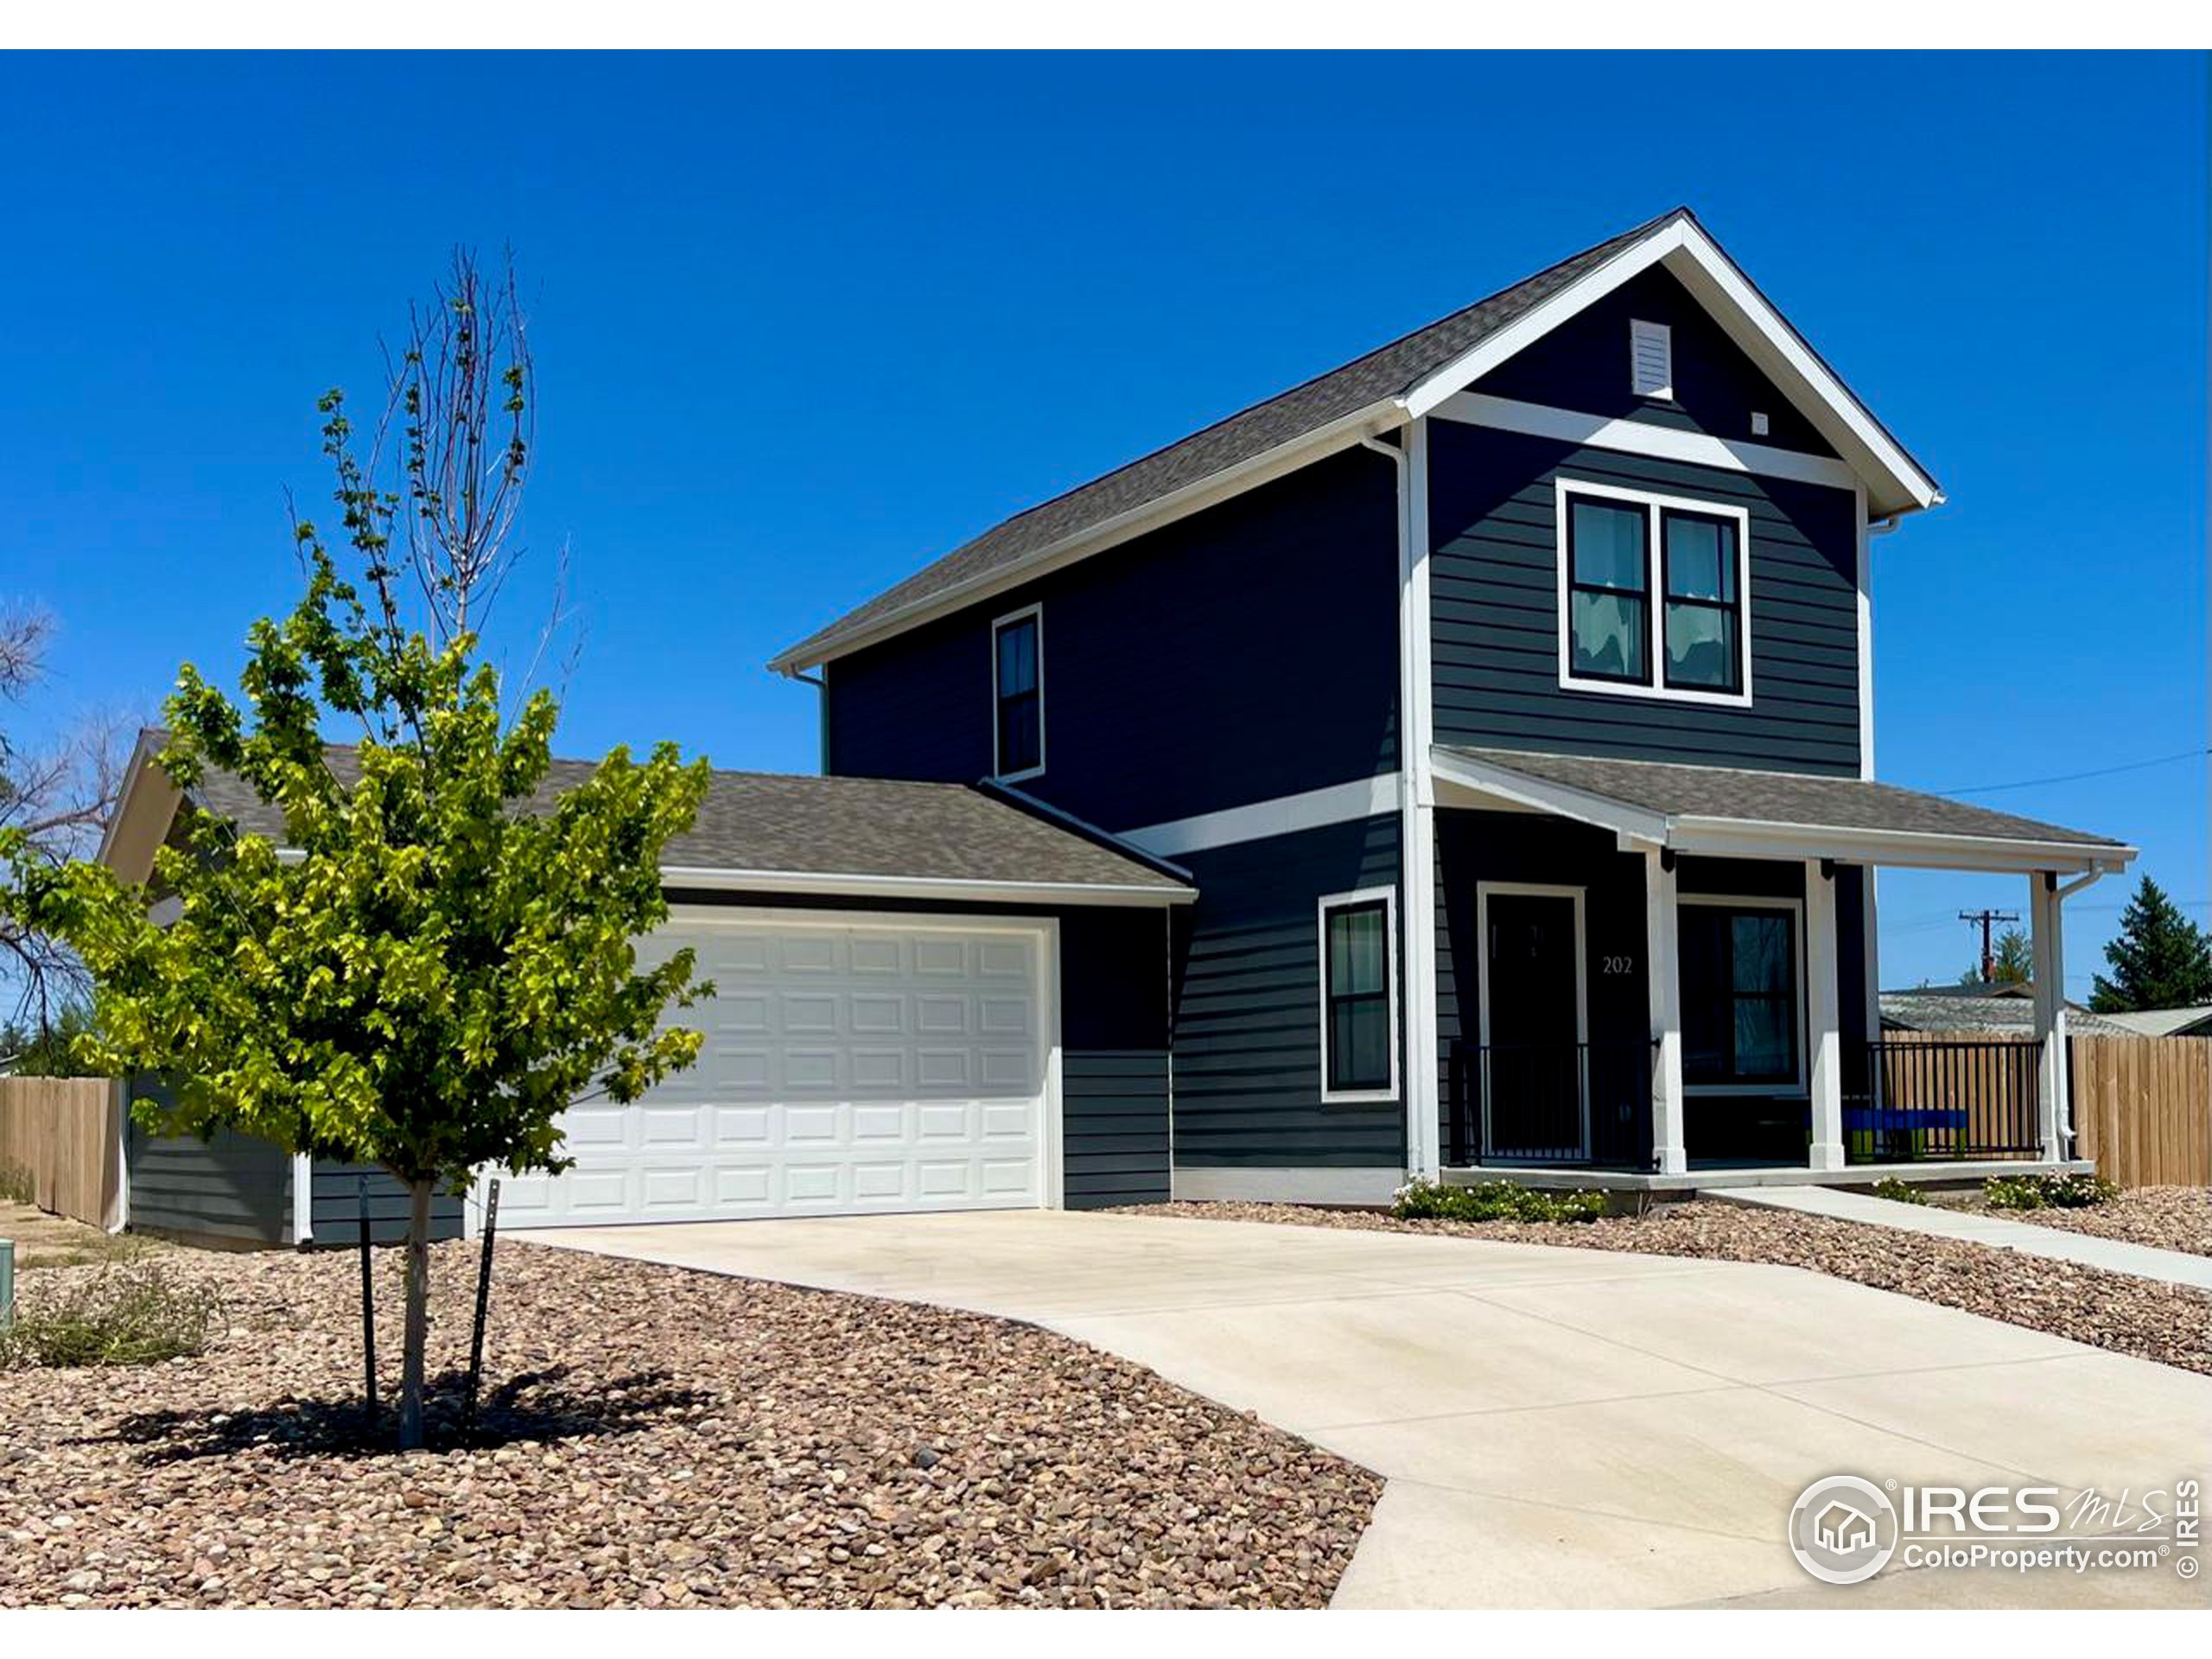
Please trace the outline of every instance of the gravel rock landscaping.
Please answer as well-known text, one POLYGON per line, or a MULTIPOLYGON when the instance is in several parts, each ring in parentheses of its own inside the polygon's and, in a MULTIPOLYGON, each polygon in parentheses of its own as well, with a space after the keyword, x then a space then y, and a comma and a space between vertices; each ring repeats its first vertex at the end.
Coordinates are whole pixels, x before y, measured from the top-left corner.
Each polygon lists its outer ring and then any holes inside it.
MULTIPOLYGON (((172 1253, 168 1266, 220 1282, 229 1333, 204 1356, 137 1369, 10 1371, 0 1383, 0 1605, 557 1606, 1322 1606, 1345 1567, 1382 1486, 1368 1471, 1167 1383, 1141 1367, 1033 1327, 973 1315, 501 1243, 479 1444, 405 1456, 363 1450, 357 1258, 351 1255, 172 1253)), ((458 1243, 435 1251, 432 1441, 453 1446, 477 1249, 458 1243)), ((379 1252, 379 1361, 390 1391, 399 1357, 397 1253, 379 1252)), ((24 1277, 26 1300, 46 1281, 98 1268, 61 1267, 24 1277)))
POLYGON ((1382 1212, 1235 1202, 1184 1203, 1135 1208, 1132 1213, 1434 1234, 1518 1243, 1796 1266, 2199 1373, 2212 1376, 2212 1294, 1969 1243, 1793 1213, 1699 1200, 1656 1205, 1649 1214, 1573 1224, 1402 1220, 1382 1212))
POLYGON ((1991 1211, 2005 1218, 2199 1255, 2212 1255, 2212 1188, 2159 1186, 2127 1190, 2105 1204, 2085 1208, 1991 1211))

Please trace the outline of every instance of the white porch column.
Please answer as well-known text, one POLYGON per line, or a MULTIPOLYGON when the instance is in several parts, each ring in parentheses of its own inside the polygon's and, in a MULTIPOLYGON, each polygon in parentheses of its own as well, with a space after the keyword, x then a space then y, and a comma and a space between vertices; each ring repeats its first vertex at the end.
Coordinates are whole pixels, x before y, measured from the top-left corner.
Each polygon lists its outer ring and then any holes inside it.
POLYGON ((2063 957, 2061 934, 2061 906, 2055 874, 2039 872, 2029 876, 2035 1037, 2042 1047, 2038 1061, 2037 1136, 2044 1160, 2056 1160, 2066 1154, 2068 1080, 2063 1034, 2063 957))
POLYGON ((1842 1071, 1834 880, 1817 859, 1806 861, 1804 886, 1805 894, 1808 1039, 1809 1066, 1811 1141, 1809 1166, 1820 1170, 1841 1169, 1845 1163, 1842 1119, 1842 1071))
POLYGON ((1653 1074, 1652 1113, 1653 1166, 1661 1174, 1686 1172, 1684 1126, 1676 880, 1670 854, 1658 849, 1645 849, 1647 976, 1651 1032, 1657 1046, 1653 1074))

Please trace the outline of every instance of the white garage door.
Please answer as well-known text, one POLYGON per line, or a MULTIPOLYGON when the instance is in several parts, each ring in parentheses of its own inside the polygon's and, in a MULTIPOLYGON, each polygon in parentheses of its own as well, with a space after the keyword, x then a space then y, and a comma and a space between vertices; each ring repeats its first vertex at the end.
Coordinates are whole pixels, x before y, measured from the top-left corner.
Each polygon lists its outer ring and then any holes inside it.
POLYGON ((565 1116, 566 1148, 576 1166, 559 1177, 506 1178, 501 1187, 500 1224, 513 1227, 1036 1206, 1047 1201, 1047 934, 1033 925, 880 919, 708 917, 684 912, 639 953, 645 959, 688 943, 718 994, 678 1015, 706 1035, 698 1063, 630 1105, 582 1104, 565 1116))

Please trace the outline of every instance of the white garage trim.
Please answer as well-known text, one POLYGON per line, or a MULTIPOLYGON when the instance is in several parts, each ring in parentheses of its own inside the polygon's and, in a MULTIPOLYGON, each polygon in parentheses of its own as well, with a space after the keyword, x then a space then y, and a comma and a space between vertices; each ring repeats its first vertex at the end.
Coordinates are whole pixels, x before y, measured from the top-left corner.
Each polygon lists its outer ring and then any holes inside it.
MULTIPOLYGON (((1058 921, 1055 918, 1023 917, 710 905, 671 906, 667 927, 671 931, 696 933, 709 929, 842 931, 854 929, 886 931, 904 937, 934 934, 1018 937, 1033 945, 1028 994, 1036 1000, 1037 1111, 1036 1207, 1058 1210, 1065 1205, 1063 1063, 1058 921)), ((466 1230, 473 1234, 480 1224, 487 1181, 497 1171, 480 1172, 464 1211, 466 1230)), ((576 1217, 559 1225, 618 1224, 611 1215, 603 1221, 576 1217)), ((684 1011, 677 1010, 670 1022, 685 1025, 684 1011)), ((625 1216, 623 1221, 652 1221, 652 1217, 625 1216)))
MULTIPOLYGON (((665 888, 831 896, 867 899, 912 898, 957 902, 1154 906, 1187 904, 1198 897, 1195 887, 1142 884, 1047 883, 941 878, 663 866, 659 874, 665 888)), ((982 918, 986 925, 1003 918, 982 918)))

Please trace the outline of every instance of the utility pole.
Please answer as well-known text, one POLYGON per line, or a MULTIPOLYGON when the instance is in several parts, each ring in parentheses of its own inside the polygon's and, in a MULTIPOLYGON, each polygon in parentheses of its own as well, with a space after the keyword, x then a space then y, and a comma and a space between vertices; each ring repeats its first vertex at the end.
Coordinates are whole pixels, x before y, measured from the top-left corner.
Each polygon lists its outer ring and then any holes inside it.
POLYGON ((1985 984, 1990 983, 1993 976, 1993 928, 1996 923, 2016 923, 2020 919, 2017 912, 1984 909, 1978 912, 1960 912, 1959 919, 1979 926, 1980 934, 1980 980, 1985 984))

